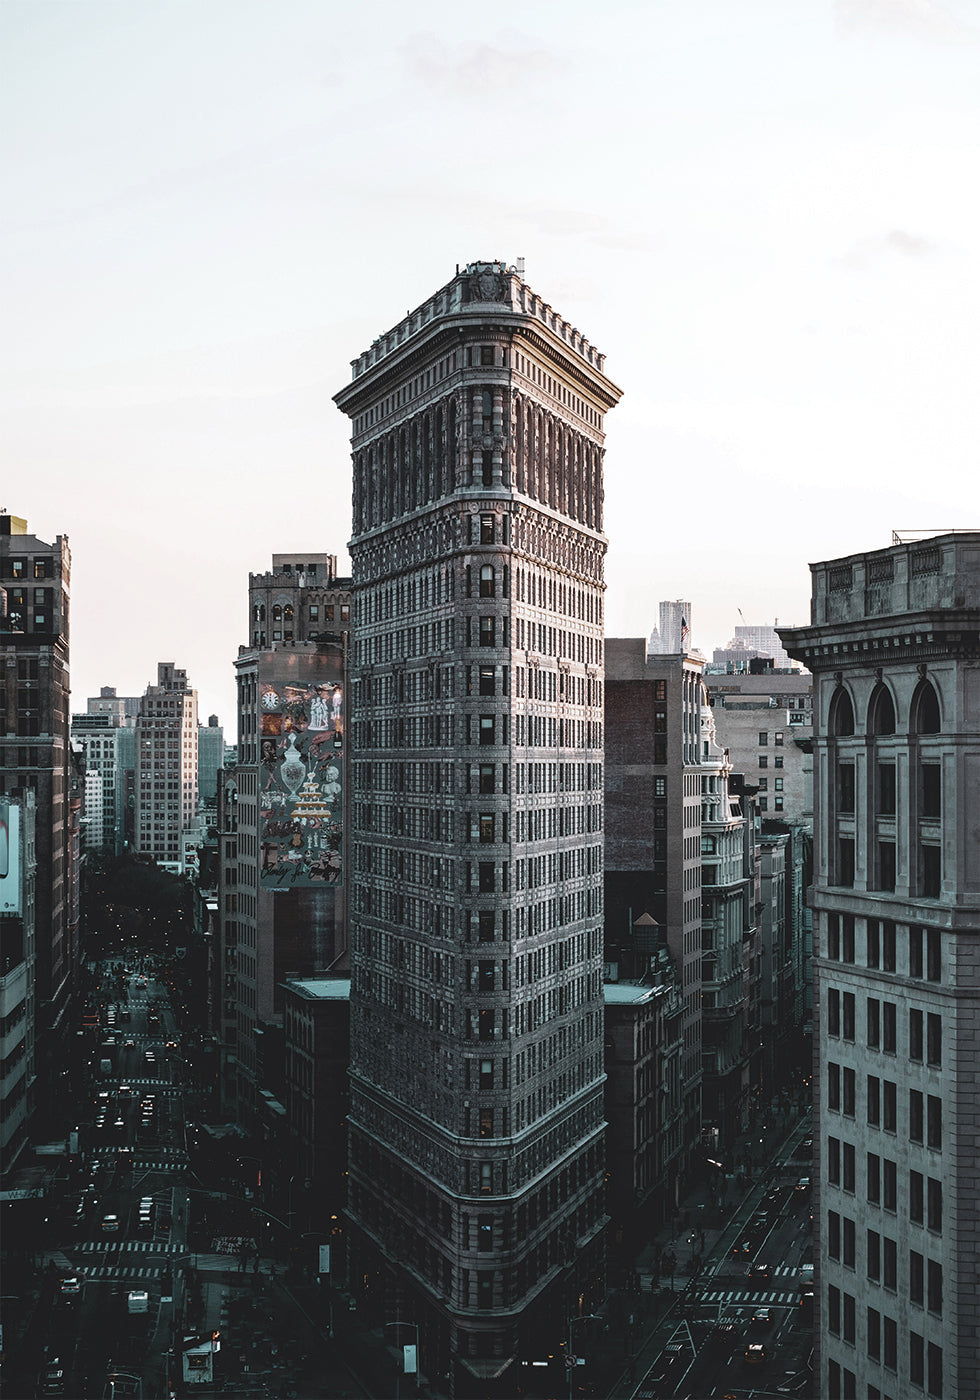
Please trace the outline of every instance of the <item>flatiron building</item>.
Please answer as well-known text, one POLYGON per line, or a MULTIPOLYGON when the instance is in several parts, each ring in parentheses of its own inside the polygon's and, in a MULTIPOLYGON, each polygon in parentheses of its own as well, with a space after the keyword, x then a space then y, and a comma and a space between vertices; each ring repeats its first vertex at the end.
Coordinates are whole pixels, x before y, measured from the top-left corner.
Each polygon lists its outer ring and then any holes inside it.
POLYGON ((591 1313, 602 1289, 603 1176, 602 811, 603 588, 602 477, 604 415, 620 398, 595 347, 502 262, 472 263, 352 362, 352 381, 335 399, 352 423, 352 957, 349 1217, 354 1285, 383 1297, 389 1320, 419 1326, 423 1372, 452 1371, 457 1394, 494 1385, 512 1395, 518 1366, 557 1351, 570 1317, 591 1313))

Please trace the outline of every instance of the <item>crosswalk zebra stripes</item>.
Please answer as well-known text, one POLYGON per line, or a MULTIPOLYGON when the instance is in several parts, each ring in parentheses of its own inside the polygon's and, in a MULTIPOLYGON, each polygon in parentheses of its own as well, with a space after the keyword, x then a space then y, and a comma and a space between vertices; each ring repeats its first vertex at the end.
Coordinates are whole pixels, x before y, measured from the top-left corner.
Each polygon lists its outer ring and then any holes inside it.
POLYGON ((798 1302, 797 1295, 791 1292, 753 1289, 749 1290, 708 1290, 698 1295, 698 1303, 744 1304, 753 1306, 776 1305, 789 1305, 798 1302))
POLYGON ((149 1281, 161 1278, 165 1272, 162 1267, 134 1266, 91 1265, 82 1264, 77 1271, 88 1279, 101 1278, 140 1279, 149 1281))
POLYGON ((107 1240, 89 1241, 83 1242, 76 1246, 82 1253, 105 1252, 112 1251, 136 1253, 175 1254, 187 1252, 184 1247, 172 1242, 155 1243, 150 1241, 130 1240, 115 1241, 107 1240))

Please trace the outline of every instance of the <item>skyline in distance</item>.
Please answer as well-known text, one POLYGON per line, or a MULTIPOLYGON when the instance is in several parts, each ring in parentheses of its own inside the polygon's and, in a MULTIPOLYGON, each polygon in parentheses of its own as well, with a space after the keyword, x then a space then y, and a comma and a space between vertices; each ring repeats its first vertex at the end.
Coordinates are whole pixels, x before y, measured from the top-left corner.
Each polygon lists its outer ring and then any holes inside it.
POLYGON ((348 427, 330 400, 349 380, 349 362, 392 323, 391 307, 412 308, 468 261, 525 258, 527 283, 596 344, 624 394, 606 444, 607 635, 649 637, 661 599, 692 599, 692 642, 709 656, 740 623, 807 622, 810 561, 888 546, 892 530, 974 527, 980 200, 968 177, 980 101, 973 78, 980 35, 972 5, 934 0, 845 0, 807 5, 609 6, 600 25, 585 4, 503 4, 484 17, 425 0, 410 13, 384 3, 341 17, 309 0, 287 0, 272 13, 255 2, 121 12, 109 3, 40 7, 15 0, 0 15, 11 78, 2 95, 10 215, 0 237, 7 318, 0 342, 0 394, 9 463, 2 505, 46 541, 64 532, 72 545, 72 710, 105 685, 140 695, 164 659, 186 668, 201 708, 235 733, 233 658, 247 638, 248 573, 267 570, 274 552, 333 552, 346 573, 351 491, 348 427))

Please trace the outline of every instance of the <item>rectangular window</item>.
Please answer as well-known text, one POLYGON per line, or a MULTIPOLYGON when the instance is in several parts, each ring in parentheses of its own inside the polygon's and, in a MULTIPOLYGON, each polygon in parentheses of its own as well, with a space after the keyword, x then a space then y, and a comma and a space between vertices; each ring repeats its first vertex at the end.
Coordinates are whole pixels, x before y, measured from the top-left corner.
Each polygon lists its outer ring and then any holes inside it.
POLYGON ((758 741, 760 747, 764 747, 768 745, 768 734, 767 730, 762 732, 759 732, 758 741))
POLYGON ((876 1231, 869 1229, 867 1233, 867 1273, 869 1280, 876 1281, 880 1279, 881 1265, 881 1235, 876 1231))
POLYGON ((841 1218, 838 1212, 830 1211, 828 1215, 828 1253, 831 1258, 836 1260, 840 1259, 841 1239, 841 1218))
POLYGON ((779 792, 783 790, 783 778, 776 778, 774 786, 775 787, 775 791, 779 792))
POLYGON ((479 741, 481 745, 493 745, 495 742, 495 720, 493 715, 481 715, 479 718, 479 741))
POLYGON ((481 813, 478 818, 479 828, 479 841, 482 843, 493 843, 495 839, 495 818, 493 813, 481 813))
POLYGON ((482 942, 493 942, 495 938, 495 912, 491 910, 480 910, 478 914, 478 939, 482 942))
POLYGON ((911 1303, 921 1306, 924 1300, 924 1258, 922 1254, 913 1250, 909 1253, 909 1291, 911 1303))
POLYGON ((841 1296, 840 1291, 836 1286, 828 1285, 828 1327, 830 1332, 835 1335, 840 1335, 841 1319, 841 1296))
POLYGON ((908 930, 909 976, 912 978, 921 979, 923 975, 923 928, 916 926, 910 926, 908 930))
POLYGON ((758 784, 760 791, 766 791, 768 788, 768 778, 760 777, 758 784))
POLYGON ((897 1210, 897 1163, 885 1157, 882 1162, 883 1174, 883 1201, 884 1209, 893 1212, 897 1210))
POLYGON ((776 732, 773 737, 773 741, 775 746, 782 746, 784 742, 784 736, 782 732, 776 732))
POLYGON ((921 783, 920 787, 921 807, 921 815, 926 818, 938 819, 941 815, 941 772, 940 765, 936 763, 924 763, 921 768, 921 783))
POLYGON ((878 968, 880 964, 880 928, 878 920, 868 919, 866 926, 866 960, 868 968, 878 968))
POLYGON ((882 1085, 883 1119, 883 1129, 888 1132, 897 1132, 897 1087, 895 1081, 883 1080, 882 1085))
POLYGON ((880 1123, 880 1079, 876 1076, 869 1075, 867 1079, 867 1120, 869 1125, 877 1127, 880 1123))
POLYGON ((909 1171, 909 1212, 910 1220, 914 1223, 922 1223, 924 1218, 924 1178, 922 1173, 915 1171, 909 1171))
POLYGON ((941 894, 941 851, 938 845, 923 844, 921 848, 921 862, 922 878, 921 891, 923 896, 929 898, 939 898, 941 894))
POLYGON ((838 885, 846 887, 852 887, 854 883, 855 860, 854 855, 854 839, 849 837, 839 837, 838 842, 838 885))
POLYGON ((867 1355, 874 1360, 880 1360, 881 1330, 881 1316, 878 1310, 868 1307, 867 1312, 867 1355))
POLYGON ((939 929, 928 929, 926 933, 927 949, 927 959, 926 976, 928 981, 941 982, 941 956, 940 933, 939 929))
POLYGON ((482 647, 491 647, 495 645, 495 617, 492 615, 484 615, 479 617, 479 645, 482 647))
POLYGON ((849 1067, 844 1067, 842 1074, 842 1111, 846 1116, 853 1117, 855 1113, 856 1085, 856 1071, 849 1067))
POLYGON ((939 1096, 929 1095, 927 1102, 927 1146, 941 1151, 942 1145, 942 1100, 939 1096))
POLYGON ((780 755, 776 755, 774 758, 774 765, 776 769, 781 769, 784 765, 784 758, 780 755))
POLYGON ((856 1329, 856 1315, 855 1296, 845 1292, 843 1296, 843 1323, 842 1332, 844 1341, 851 1344, 855 1343, 856 1329))
POLYGON ((897 1008, 895 1003, 885 1001, 882 1005, 883 1050, 887 1053, 895 1054, 896 1050, 897 1038, 897 1008))
POLYGON ((478 781, 479 793, 482 795, 493 794, 495 790, 495 765, 491 764, 479 764, 479 771, 478 781))
POLYGON ((493 861, 479 861, 478 866, 479 893, 494 893, 494 873, 495 867, 493 861))
POLYGON ((884 919, 882 927, 883 971, 896 972, 896 927, 894 921, 884 919))
POLYGON ((943 1309, 943 1277, 942 1264, 936 1261, 929 1260, 928 1265, 928 1291, 927 1300, 928 1310, 941 1317, 943 1309))
POLYGON ((854 964, 855 958, 855 923, 853 915, 844 915, 842 921, 842 949, 841 956, 843 961, 854 964))
POLYGON ((843 813, 853 813, 855 809, 855 767, 853 763, 843 763, 838 765, 838 810, 843 813))
POLYGON ((909 1058, 913 1061, 921 1062, 923 1058, 923 1014, 921 1010, 909 1009, 909 1058))
POLYGON ((896 878, 896 849, 894 841, 878 841, 879 880, 878 888, 883 891, 894 891, 896 878))
POLYGON ((828 1141, 827 1160, 828 1180, 829 1184, 840 1184, 840 1140, 830 1135, 828 1141))
POLYGON ((910 1382, 917 1387, 922 1387, 924 1383, 924 1340, 921 1334, 910 1332, 909 1365, 910 1382))
POLYGON ((919 1143, 923 1142, 924 1116, 924 1097, 921 1091, 915 1090, 909 1090, 909 1137, 911 1141, 919 1143))
POLYGON ((494 696, 496 692, 496 686, 495 682, 496 674, 496 668, 492 666, 479 666, 479 694, 482 696, 494 696))
POLYGON ((827 918, 827 957, 831 960, 840 960, 840 917, 835 914, 829 914, 827 918))
POLYGON ((897 1248, 896 1241, 884 1236, 882 1241, 883 1251, 883 1287, 893 1291, 897 1290, 897 1248))
POLYGON ((894 815, 896 811, 896 768, 894 763, 878 763, 878 810, 881 815, 894 815))
POLYGON ((886 1368, 893 1371, 897 1369, 897 1325, 895 1320, 885 1316, 883 1320, 883 1361, 886 1368))
POLYGON ((840 991, 835 988, 829 988, 827 996, 827 1021, 828 1035, 835 1037, 840 1037, 840 991))
POLYGON ((828 1062, 828 1108, 832 1111, 840 1112, 840 1066, 834 1062, 828 1062))
POLYGON ((758 756, 758 768, 765 770, 768 766, 768 756, 763 754, 758 756))
POLYGON ((842 1189, 846 1192, 855 1193, 855 1149, 853 1145, 846 1143, 842 1143, 842 1189))
POLYGON ((847 1267, 854 1268, 856 1247, 855 1240, 855 1221, 845 1216, 842 1221, 842 1262, 847 1267))
POLYGON ((939 1068, 942 1064, 942 1029, 941 1016, 937 1013, 929 1013, 927 1017, 927 1062, 930 1066, 939 1068))
POLYGON ((928 1369, 927 1383, 928 1393, 931 1397, 941 1397, 943 1392, 943 1356, 942 1349, 939 1345, 929 1342, 927 1351, 928 1369))
POLYGON ((867 1040, 868 1047, 877 1049, 880 1045, 880 1003, 878 999, 868 998, 866 1005, 866 1018, 867 1040))
POLYGON ((880 1166, 881 1160, 878 1154, 867 1153, 867 1197, 870 1204, 880 1204, 881 1189, 880 1182, 880 1166))
POLYGON ((843 1021, 843 1039, 849 1041, 855 1041, 855 997, 854 993, 844 992, 842 999, 843 1021))

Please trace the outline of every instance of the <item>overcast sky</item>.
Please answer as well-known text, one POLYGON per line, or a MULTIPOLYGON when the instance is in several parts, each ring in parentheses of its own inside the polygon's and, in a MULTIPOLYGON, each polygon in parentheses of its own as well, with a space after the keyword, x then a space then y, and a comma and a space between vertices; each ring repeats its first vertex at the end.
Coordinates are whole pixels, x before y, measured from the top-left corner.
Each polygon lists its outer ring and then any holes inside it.
POLYGON ((970 0, 508 0, 480 6, 446 0, 342 5, 326 0, 5 0, 0 6, 2 187, 0 361, 3 506, 46 540, 68 533, 73 557, 72 708, 104 684, 141 694, 162 659, 176 662, 233 735, 233 660, 247 636, 247 573, 267 569, 274 551, 345 553, 351 524, 348 422, 331 403, 361 349, 453 276, 457 262, 525 257, 527 282, 596 343, 624 397, 606 421, 607 634, 648 635, 664 597, 693 600, 693 641, 710 654, 740 622, 807 620, 810 561, 888 545, 892 529, 978 528, 980 5, 970 0))

